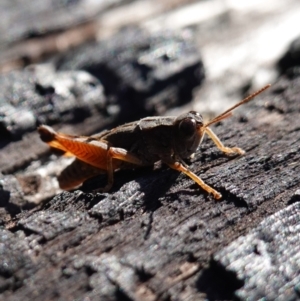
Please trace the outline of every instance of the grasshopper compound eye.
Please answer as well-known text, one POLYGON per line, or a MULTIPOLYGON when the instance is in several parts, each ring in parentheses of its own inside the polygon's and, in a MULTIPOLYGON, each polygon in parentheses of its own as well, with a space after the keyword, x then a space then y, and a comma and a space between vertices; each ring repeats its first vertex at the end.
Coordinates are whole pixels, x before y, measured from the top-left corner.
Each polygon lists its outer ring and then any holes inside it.
POLYGON ((182 134, 187 137, 190 137, 194 135, 195 134, 197 125, 195 119, 191 118, 186 118, 181 121, 179 125, 179 129, 182 134))

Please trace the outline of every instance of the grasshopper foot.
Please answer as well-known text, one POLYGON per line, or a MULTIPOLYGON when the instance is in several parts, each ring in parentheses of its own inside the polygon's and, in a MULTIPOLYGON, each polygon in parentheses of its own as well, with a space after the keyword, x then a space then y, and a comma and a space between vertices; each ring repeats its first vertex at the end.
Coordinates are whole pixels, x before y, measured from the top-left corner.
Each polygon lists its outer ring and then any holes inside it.
POLYGON ((98 193, 104 193, 109 192, 112 187, 112 184, 107 184, 106 186, 102 188, 98 188, 94 190, 93 191, 93 192, 98 193))
POLYGON ((215 200, 219 200, 223 197, 222 196, 218 191, 214 190, 212 191, 207 191, 212 194, 215 199, 215 200))
POLYGON ((241 155, 245 154, 245 151, 243 149, 236 147, 231 148, 227 147, 225 147, 221 150, 225 153, 228 154, 237 154, 241 155))
POLYGON ((246 154, 244 153, 246 152, 242 149, 237 147, 233 147, 232 150, 236 153, 242 155, 246 154))

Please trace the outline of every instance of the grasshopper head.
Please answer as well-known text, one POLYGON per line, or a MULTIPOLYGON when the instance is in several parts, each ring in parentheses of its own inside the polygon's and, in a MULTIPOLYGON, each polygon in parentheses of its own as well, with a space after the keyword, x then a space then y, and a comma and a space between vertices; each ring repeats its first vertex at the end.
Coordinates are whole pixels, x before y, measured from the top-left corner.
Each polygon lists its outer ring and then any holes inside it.
POLYGON ((182 158, 187 158, 191 156, 196 151, 198 147, 201 142, 205 129, 203 125, 203 120, 202 116, 198 113, 194 111, 189 112, 181 115, 177 117, 174 124, 173 147, 176 155, 182 158))
POLYGON ((182 158, 188 158, 196 151, 204 136, 205 132, 209 126, 231 116, 234 109, 248 102, 271 86, 270 83, 261 89, 245 98, 241 101, 221 114, 204 124, 202 116, 198 113, 194 111, 189 112, 181 115, 176 118, 174 123, 173 142, 173 147, 175 154, 182 158))

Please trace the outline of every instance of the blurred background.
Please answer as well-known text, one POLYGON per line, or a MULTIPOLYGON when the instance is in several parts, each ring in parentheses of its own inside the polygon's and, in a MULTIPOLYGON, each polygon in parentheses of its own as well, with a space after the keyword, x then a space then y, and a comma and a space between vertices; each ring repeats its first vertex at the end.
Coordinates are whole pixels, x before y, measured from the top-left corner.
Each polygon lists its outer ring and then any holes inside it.
MULTIPOLYGON (((222 110, 228 105, 225 101, 235 102, 239 97, 236 91, 242 91, 252 86, 256 89, 265 84, 274 81, 278 75, 277 63, 288 49, 289 45, 299 34, 300 2, 295 0, 267 0, 263 1, 215 0, 194 1, 188 0, 141 0, 137 1, 121 0, 44 0, 18 1, 2 0, 0 4, 0 70, 2 74, 17 69, 21 70, 28 65, 43 63, 60 54, 65 54, 92 41, 98 41, 100 47, 126 28, 138 28, 145 31, 145 35, 155 35, 168 31, 192 36, 189 43, 193 43, 201 55, 206 79, 199 93, 195 97, 200 102, 194 105, 197 111, 222 110)), ((179 45, 172 44, 174 52, 179 45)), ((84 48, 80 54, 84 55, 84 48)), ((121 38, 126 39, 126 34, 121 38)))

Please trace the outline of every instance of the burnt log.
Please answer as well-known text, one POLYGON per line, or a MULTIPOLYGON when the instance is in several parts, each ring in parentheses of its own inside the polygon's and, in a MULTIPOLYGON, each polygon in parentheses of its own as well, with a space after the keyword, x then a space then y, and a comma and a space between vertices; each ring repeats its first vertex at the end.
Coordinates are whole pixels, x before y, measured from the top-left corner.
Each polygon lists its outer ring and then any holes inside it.
POLYGON ((146 31, 135 28, 131 28, 122 31, 107 40, 86 44, 74 50, 59 56, 56 60, 56 66, 58 70, 85 70, 100 80, 104 87, 106 96, 119 107, 118 124, 148 116, 165 114, 168 109, 186 104, 192 100, 193 94, 193 89, 200 86, 204 80, 205 75, 203 63, 197 46, 194 41, 195 37, 191 32, 172 32, 168 31, 151 34, 146 31))
MULTIPOLYGON (((89 1, 71 1, 63 4, 59 1, 45 0, 42 4, 37 0, 30 1, 25 8, 24 3, 18 2, 13 3, 8 0, 2 0, 0 6, 0 16, 2 21, 0 28, 0 72, 4 72, 24 67, 44 60, 50 56, 69 49, 88 41, 95 40, 97 32, 97 17, 116 5, 115 1, 96 2, 92 3, 89 1), (64 40, 63 45, 60 41, 64 40)), ((124 1, 117 1, 120 4, 124 1)))
POLYGON ((200 300, 254 300, 264 297, 271 299, 277 294, 283 300, 298 298, 297 281, 299 273, 299 261, 295 252, 290 252, 299 245, 299 219, 300 159, 299 144, 300 134, 299 103, 300 77, 290 80, 283 77, 268 91, 239 110, 232 118, 223 121, 213 128, 225 145, 241 147, 246 151, 246 155, 226 157, 206 138, 190 164, 190 168, 206 182, 222 193, 223 198, 218 202, 204 192, 186 176, 163 166, 136 170, 116 172, 114 187, 110 193, 92 193, 92 189, 106 185, 106 176, 100 176, 85 183, 80 190, 60 193, 47 203, 2 220, 0 240, 0 297, 6 300, 200 300), (283 260, 284 267, 293 268, 287 277, 278 267, 283 260), (267 269, 263 264, 266 257, 273 268, 267 269), (262 278, 267 284, 261 288, 256 285, 262 278), (257 267, 253 261, 253 256, 258 256, 257 267), (278 243, 284 243, 286 254, 278 243), (280 292, 276 280, 280 280, 280 292), (259 277, 252 276, 255 271, 259 277))
POLYGON ((0 75, 0 87, 1 91, 0 108, 0 172, 7 174, 25 167, 33 160, 39 158, 47 149, 40 143, 35 131, 37 126, 41 124, 56 124, 63 123, 65 127, 69 124, 73 127, 79 126, 81 129, 85 123, 83 134, 90 134, 102 128, 108 121, 106 110, 107 101, 103 92, 103 86, 96 78, 84 71, 64 71, 56 72, 51 64, 35 66, 21 71, 13 71, 9 73, 0 75))

